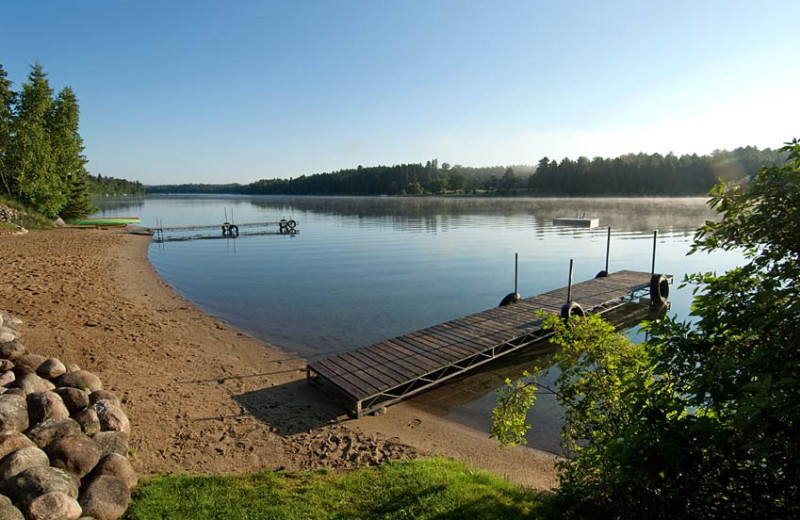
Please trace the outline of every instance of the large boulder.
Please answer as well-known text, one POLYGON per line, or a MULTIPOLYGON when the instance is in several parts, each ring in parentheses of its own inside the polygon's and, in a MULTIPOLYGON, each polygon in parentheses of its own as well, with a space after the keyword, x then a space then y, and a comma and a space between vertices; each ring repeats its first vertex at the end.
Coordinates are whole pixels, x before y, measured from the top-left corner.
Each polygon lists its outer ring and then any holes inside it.
POLYGON ((36 370, 37 374, 41 377, 52 380, 66 373, 67 370, 64 364, 59 360, 55 358, 49 358, 42 363, 36 370))
POLYGON ((27 447, 36 446, 26 435, 15 431, 0 433, 0 459, 4 458, 12 453, 27 447))
POLYGON ((100 448, 103 455, 113 453, 117 453, 123 456, 127 456, 129 448, 129 435, 126 433, 118 431, 102 431, 91 436, 92 440, 94 440, 100 448))
POLYGON ((28 512, 28 520, 76 520, 80 518, 82 514, 82 509, 77 500, 61 492, 51 492, 39 496, 31 501, 28 512))
POLYGON ((77 435, 81 434, 81 428, 79 424, 71 418, 65 419, 46 419, 32 428, 27 433, 28 437, 38 446, 44 449, 56 439, 73 435, 77 435))
POLYGON ((92 407, 97 413, 101 426, 101 431, 119 431, 130 434, 130 424, 126 415, 122 410, 120 406, 116 405, 113 401, 107 400, 98 400, 92 407))
POLYGON ((8 359, 4 359, 0 358, 0 371, 4 372, 10 370, 14 369, 14 363, 8 359))
POLYGON ((0 465, 0 481, 12 477, 29 468, 37 466, 48 466, 50 462, 47 454, 36 446, 26 447, 12 453, 5 457, 0 465))
POLYGON ((25 510, 36 497, 51 492, 61 492, 73 498, 78 498, 79 486, 79 480, 66 471, 48 466, 38 466, 29 468, 14 476, 0 482, 0 492, 10 498, 15 505, 25 510))
POLYGON ((55 381, 58 387, 72 387, 86 390, 93 392, 102 389, 102 383, 97 376, 85 370, 80 370, 72 372, 68 372, 59 377, 55 381))
POLYGON ((39 355, 29 353, 22 356, 15 361, 15 367, 27 367, 32 372, 36 373, 38 369, 41 365, 47 361, 46 357, 39 355))
POLYGON ((52 466, 66 470, 80 478, 84 477, 87 474, 97 465, 101 457, 101 450, 95 442, 83 434, 58 438, 48 445, 47 452, 52 466))
POLYGON ((72 387, 60 387, 55 389, 55 391, 61 398, 64 404, 72 415, 85 408, 90 404, 89 395, 86 391, 72 387))
POLYGON ((60 396, 56 393, 52 391, 47 391, 29 394, 27 397, 27 405, 30 424, 34 425, 38 424, 47 418, 54 419, 65 419, 70 417, 70 413, 60 396))
POLYGON ((0 358, 7 359, 13 362, 28 353, 27 349, 24 344, 17 340, 18 341, 0 342, 0 358))
POLYGON ((84 514, 99 520, 117 520, 124 514, 130 501, 130 491, 124 482, 119 478, 108 475, 99 475, 86 485, 79 499, 84 514))
MULTIPOLYGON (((0 386, 4 387, 12 383, 16 380, 16 376, 14 372, 10 370, 0 373, 0 386)), ((8 360, 3 360, 6 361, 8 360)))
POLYGON ((90 404, 95 405, 98 401, 103 400, 110 401, 117 406, 121 405, 120 401, 114 393, 107 390, 100 390, 92 392, 89 396, 90 404))
POLYGON ((23 514, 19 510, 19 509, 9 502, 8 504, 0 505, 0 520, 26 520, 23 514))
POLYGON ((4 326, 0 326, 0 343, 7 343, 15 341, 17 338, 17 334, 15 330, 10 327, 4 326))
POLYGON ((138 482, 137 476, 132 466, 126 457, 117 453, 110 453, 101 459, 92 471, 89 477, 91 479, 101 475, 110 475, 121 479, 127 486, 131 490, 137 486, 138 482))
POLYGON ((81 430, 87 435, 91 436, 100 431, 101 429, 100 421, 96 411, 91 408, 86 408, 74 414, 72 417, 80 426, 81 430))
POLYGON ((14 368, 17 372, 18 378, 13 385, 23 390, 25 394, 28 394, 45 391, 52 390, 56 387, 52 382, 40 377, 34 373, 27 373, 21 376, 19 371, 29 369, 29 367, 25 365, 21 365, 14 368))
POLYGON ((7 393, 0 395, 0 433, 12 431, 20 432, 26 430, 29 426, 29 420, 26 399, 22 396, 7 393))

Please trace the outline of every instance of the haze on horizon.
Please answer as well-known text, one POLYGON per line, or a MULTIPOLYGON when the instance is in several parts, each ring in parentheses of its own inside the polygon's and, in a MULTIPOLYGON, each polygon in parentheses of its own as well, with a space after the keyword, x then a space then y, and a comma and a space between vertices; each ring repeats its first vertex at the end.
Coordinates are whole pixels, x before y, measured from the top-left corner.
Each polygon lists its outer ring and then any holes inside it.
POLYGON ((773 148, 800 134, 800 69, 797 65, 799 3, 786 0, 757 3, 742 1, 609 2, 475 1, 220 2, 214 0, 120 3, 86 0, 79 2, 3 2, 0 23, 0 60, 17 91, 36 61, 42 64, 55 90, 70 84, 78 96, 89 171, 151 184, 248 182, 370 165, 438 160, 470 166, 536 164, 541 157, 614 156, 631 152, 702 153, 750 145, 773 148))

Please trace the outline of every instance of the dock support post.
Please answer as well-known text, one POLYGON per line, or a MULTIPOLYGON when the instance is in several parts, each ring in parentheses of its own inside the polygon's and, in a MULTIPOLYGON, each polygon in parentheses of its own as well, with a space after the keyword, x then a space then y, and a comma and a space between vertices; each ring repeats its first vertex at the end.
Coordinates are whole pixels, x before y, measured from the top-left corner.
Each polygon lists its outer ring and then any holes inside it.
POLYGON ((607 245, 605 263, 605 271, 607 275, 609 272, 609 262, 610 250, 611 232, 611 228, 612 227, 608 226, 607 237, 607 245))
POLYGON ((568 304, 572 301, 571 298, 571 294, 573 278, 573 270, 574 260, 570 258, 569 275, 567 291, 567 304, 568 304))
POLYGON ((651 278, 655 273, 656 252, 657 238, 657 230, 654 230, 653 235, 653 244, 652 255, 651 274, 651 278))
POLYGON ((519 255, 517 251, 515 254, 515 276, 514 289, 514 293, 517 294, 519 293, 518 288, 518 259, 519 255))

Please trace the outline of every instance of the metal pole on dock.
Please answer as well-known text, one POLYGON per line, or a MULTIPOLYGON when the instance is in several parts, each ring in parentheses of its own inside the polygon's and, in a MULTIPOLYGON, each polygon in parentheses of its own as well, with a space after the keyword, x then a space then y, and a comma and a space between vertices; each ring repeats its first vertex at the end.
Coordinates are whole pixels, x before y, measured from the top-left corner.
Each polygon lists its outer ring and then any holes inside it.
POLYGON ((516 253, 515 254, 515 272, 514 293, 518 295, 518 260, 519 256, 518 252, 516 253))
POLYGON ((653 243, 652 258, 651 271, 651 275, 652 277, 655 273, 656 252, 657 238, 657 230, 654 230, 653 235, 653 243))
POLYGON ((573 270, 574 260, 570 259, 569 275, 567 291, 567 303, 571 303, 571 293, 573 278, 573 270))
POLYGON ((611 228, 612 227, 608 226, 607 241, 607 246, 605 264, 605 271, 607 275, 609 272, 609 260, 610 250, 611 232, 611 228))

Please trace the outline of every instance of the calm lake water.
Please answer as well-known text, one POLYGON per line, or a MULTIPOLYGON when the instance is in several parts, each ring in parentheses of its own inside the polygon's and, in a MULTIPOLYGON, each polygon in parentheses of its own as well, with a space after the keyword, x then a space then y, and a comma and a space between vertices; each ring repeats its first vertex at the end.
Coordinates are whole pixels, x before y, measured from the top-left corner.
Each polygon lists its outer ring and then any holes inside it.
MULTIPOLYGON (((149 259, 163 278, 181 294, 218 318, 282 349, 305 358, 356 348, 496 306, 514 287, 514 254, 519 252, 519 292, 525 297, 567 285, 569 260, 575 260, 575 282, 591 278, 605 265, 607 226, 612 226, 610 271, 626 269, 650 271, 654 229, 658 231, 655 271, 676 276, 670 297, 673 314, 688 320, 692 289, 677 287, 687 272, 723 270, 743 262, 740 253, 686 255, 696 227, 713 216, 702 199, 497 199, 201 196, 158 196, 135 200, 100 199, 101 216, 139 215, 145 227, 220 224, 228 217, 238 223, 295 219, 299 232, 294 235, 241 236, 237 239, 197 240, 150 245, 149 259), (601 228, 587 229, 553 226, 554 217, 599 217, 601 228)), ((490 389, 503 383, 500 371, 415 398, 415 402, 485 430, 494 398, 490 389)), ((531 433, 531 445, 555 451, 557 443, 552 434, 559 414, 538 403, 550 423, 531 433)))

